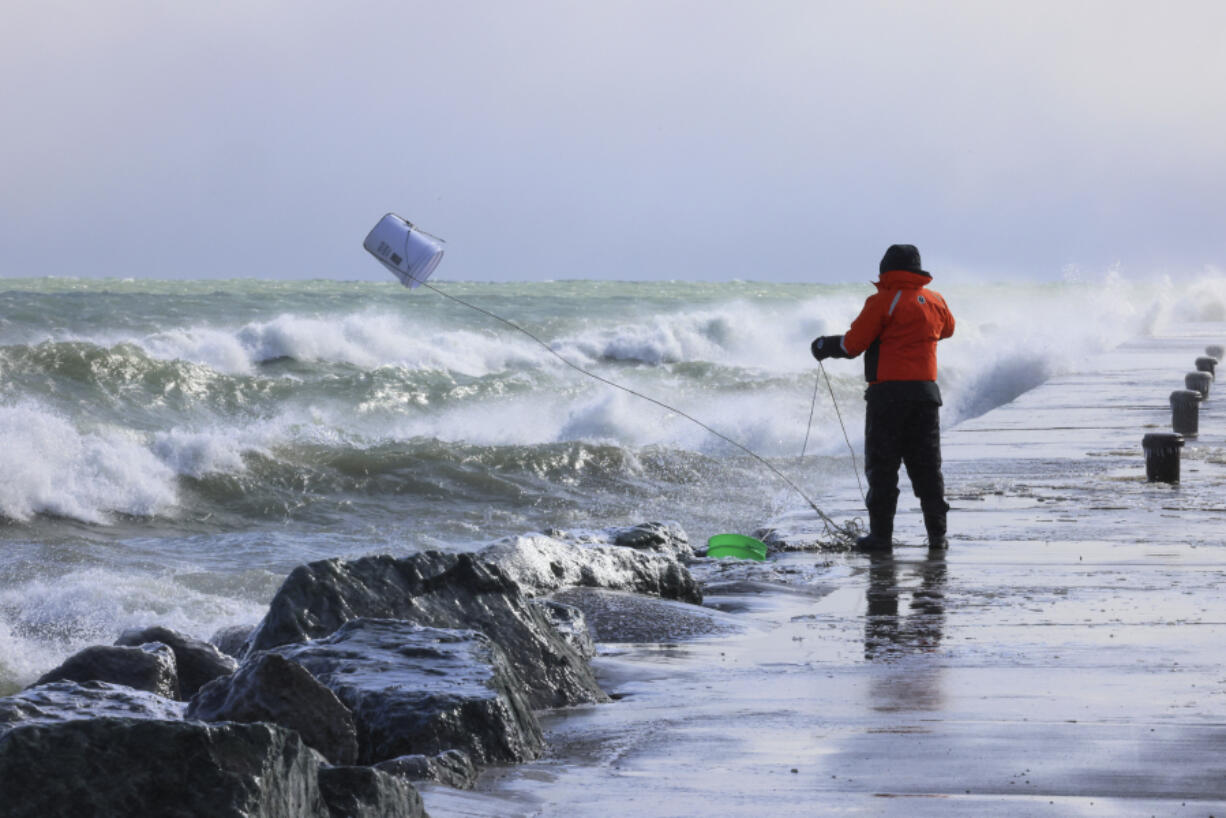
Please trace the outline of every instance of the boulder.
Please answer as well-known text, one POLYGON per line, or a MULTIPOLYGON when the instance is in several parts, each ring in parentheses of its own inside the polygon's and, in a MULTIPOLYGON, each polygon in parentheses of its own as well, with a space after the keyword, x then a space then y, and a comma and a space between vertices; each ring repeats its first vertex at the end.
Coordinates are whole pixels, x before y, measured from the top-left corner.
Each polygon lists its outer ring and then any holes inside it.
POLYGON ((63 664, 42 676, 35 685, 64 680, 80 682, 104 681, 154 693, 167 698, 179 698, 179 691, 175 655, 169 646, 155 642, 136 647, 96 646, 85 648, 67 659, 63 664))
POLYGON ((475 631, 427 628, 396 620, 360 619, 348 622, 329 637, 301 645, 282 646, 275 651, 299 663, 337 695, 352 712, 356 723, 361 764, 370 764, 409 754, 433 755, 452 748, 463 750, 477 763, 519 762, 535 758, 544 746, 540 728, 502 651, 487 636, 475 631))
POLYGON ((367 767, 341 766, 322 768, 319 772, 319 786, 332 818, 425 818, 426 814, 420 795, 406 779, 367 767))
POLYGON ((590 629, 586 621, 583 611, 576 607, 554 599, 537 599, 532 602, 543 610, 551 623, 579 655, 586 659, 590 659, 595 656, 596 650, 590 629))
POLYGON ((621 546, 606 542, 587 542, 569 541, 542 534, 512 536, 491 545, 479 552, 482 558, 497 564, 532 595, 543 595, 567 587, 590 587, 627 591, 696 603, 703 601, 701 589, 686 567, 670 554, 643 548, 621 546))
POLYGON ((252 658, 233 675, 216 679, 203 687, 192 700, 186 711, 186 718, 206 721, 269 722, 297 731, 306 744, 319 752, 335 765, 350 765, 356 761, 358 748, 356 728, 352 714, 330 689, 322 684, 302 666, 274 653, 261 653, 252 658))
POLYGON ((52 816, 158 816, 173 818, 332 818, 319 789, 319 769, 323 759, 303 743, 296 733, 269 724, 237 724, 207 725, 199 722, 100 718, 49 724, 20 725, 0 737, 0 800, 5 818, 48 818, 52 816))
POLYGON ((520 586, 501 568, 471 554, 430 551, 400 558, 384 555, 351 560, 333 559, 314 562, 294 569, 272 600, 268 614, 252 635, 249 650, 258 651, 327 636, 348 621, 362 617, 406 620, 426 627, 480 630, 503 650, 535 709, 607 700, 587 662, 559 633, 539 607, 532 605, 520 586))
POLYGON ((124 631, 116 642, 116 646, 137 646, 158 642, 169 646, 174 654, 178 674, 180 698, 187 701, 205 684, 216 678, 232 674, 239 667, 236 661, 211 644, 164 627, 154 626, 142 629, 132 629, 124 631))
POLYGON ((92 681, 81 683, 66 680, 41 684, 0 700, 0 734, 18 725, 38 723, 45 724, 74 720, 104 717, 121 717, 163 720, 182 719, 186 704, 148 692, 106 682, 92 681))
POLYGON ((224 627, 215 632, 209 641, 223 653, 236 659, 240 659, 245 655, 247 641, 254 630, 254 626, 235 626, 224 627))
POLYGON ((688 562, 695 559, 695 552, 689 541, 688 536, 677 522, 647 522, 628 527, 610 528, 607 532, 613 544, 622 546, 659 552, 681 562, 688 562))
POLYGON ((471 789, 476 783, 478 770, 466 754, 458 750, 449 750, 434 756, 416 755, 402 756, 375 764, 374 768, 403 778, 410 781, 434 781, 456 789, 471 789))

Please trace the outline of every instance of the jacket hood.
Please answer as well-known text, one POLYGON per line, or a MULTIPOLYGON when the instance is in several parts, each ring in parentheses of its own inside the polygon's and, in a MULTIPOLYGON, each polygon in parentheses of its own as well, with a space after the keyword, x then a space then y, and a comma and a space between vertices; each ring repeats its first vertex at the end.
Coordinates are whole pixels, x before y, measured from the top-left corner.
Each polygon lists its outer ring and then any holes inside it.
POLYGON ((878 280, 874 283, 879 290, 904 289, 916 289, 926 287, 932 280, 932 276, 928 274, 922 274, 904 270, 890 270, 881 274, 878 280))

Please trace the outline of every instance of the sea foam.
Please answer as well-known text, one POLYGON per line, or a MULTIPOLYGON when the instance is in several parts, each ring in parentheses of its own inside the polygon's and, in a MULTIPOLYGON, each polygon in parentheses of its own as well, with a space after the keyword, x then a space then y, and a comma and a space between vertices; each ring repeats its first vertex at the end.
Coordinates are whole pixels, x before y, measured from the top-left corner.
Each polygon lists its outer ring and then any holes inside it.
POLYGON ((214 593, 191 587, 172 574, 157 574, 113 568, 94 567, 71 570, 56 576, 40 577, 7 583, 0 591, 0 683, 27 685, 75 651, 93 644, 110 644, 123 630, 160 624, 205 640, 221 627, 254 624, 263 614, 263 605, 224 593, 214 593))
POLYGON ((177 504, 173 473, 130 430, 107 428, 81 432, 69 419, 36 404, 24 402, 14 406, 0 406, 0 449, 6 453, 6 466, 0 474, 0 514, 11 520, 25 521, 40 513, 105 524, 112 513, 152 515, 167 511, 177 504))
POLYGON ((541 365, 549 355, 521 337, 501 338, 492 332, 455 329, 434 330, 417 326, 400 316, 366 311, 334 318, 321 318, 284 314, 267 321, 250 322, 233 329, 199 326, 158 333, 149 337, 124 339, 141 346, 152 356, 163 359, 180 359, 207 365, 229 374, 253 374, 265 363, 287 360, 309 363, 343 364, 362 369, 395 366, 416 370, 450 371, 469 376, 480 376, 522 366, 541 365))

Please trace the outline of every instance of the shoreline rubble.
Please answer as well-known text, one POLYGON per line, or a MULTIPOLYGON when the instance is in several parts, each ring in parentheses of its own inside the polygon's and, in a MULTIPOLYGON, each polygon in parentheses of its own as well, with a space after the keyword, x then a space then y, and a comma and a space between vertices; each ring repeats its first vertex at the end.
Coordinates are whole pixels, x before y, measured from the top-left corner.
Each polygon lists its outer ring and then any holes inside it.
POLYGON ((688 567, 697 557, 684 531, 675 523, 646 523, 600 531, 554 531, 510 537, 471 553, 428 552, 315 561, 292 570, 270 603, 264 619, 251 630, 228 628, 213 645, 157 625, 120 634, 115 645, 86 647, 16 695, 0 699, 0 802, 4 816, 172 814, 275 816, 425 816, 414 782, 429 781, 469 789, 485 765, 523 762, 538 757, 545 745, 537 712, 611 701, 593 674, 594 639, 607 640, 631 619, 644 624, 623 638, 690 638, 733 628, 727 614, 701 608, 702 588, 688 567), (31 783, 50 777, 57 783, 42 788, 31 783), (204 788, 212 805, 200 808, 204 788))

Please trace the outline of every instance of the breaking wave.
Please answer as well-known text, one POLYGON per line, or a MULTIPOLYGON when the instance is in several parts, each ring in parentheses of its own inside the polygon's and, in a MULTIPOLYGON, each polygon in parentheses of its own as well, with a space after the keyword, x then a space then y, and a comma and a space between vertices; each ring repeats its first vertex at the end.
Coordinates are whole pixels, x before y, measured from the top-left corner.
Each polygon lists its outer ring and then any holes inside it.
MULTIPOLYGON (((679 415, 580 376, 529 339, 485 318, 412 296, 394 308, 372 306, 373 296, 324 303, 326 309, 260 315, 258 286, 241 310, 232 295, 212 314, 199 306, 209 300, 198 293, 186 305, 130 299, 145 317, 142 332, 125 319, 57 335, 55 315, 26 342, 1 347, 0 445, 15 457, 0 482, 0 516, 23 522, 45 514, 105 525, 117 516, 169 517, 212 503, 221 517, 239 508, 260 518, 286 512, 306 487, 322 496, 398 490, 429 495, 448 485, 476 503, 484 490, 497 497, 508 481, 498 459, 514 451, 525 474, 559 486, 580 466, 616 465, 626 479, 646 447, 717 459, 735 454, 730 447, 679 415), (361 464, 363 479, 352 478, 346 464, 361 464), (570 463, 555 474, 542 464, 570 463)), ((788 458, 806 451, 838 455, 846 444, 824 385, 818 392, 812 428, 805 428, 818 375, 807 349, 811 337, 844 331, 865 297, 865 287, 809 288, 761 285, 724 294, 719 285, 598 287, 598 298, 571 284, 568 298, 500 294, 499 285, 486 285, 498 308, 539 335, 567 359, 692 415, 766 456, 788 458)), ((1130 284, 1113 272, 1097 282, 942 287, 958 321, 957 333, 940 351, 947 425, 989 411, 1105 349, 1173 321, 1214 320, 1226 314, 1226 285, 1215 275, 1185 283, 1130 284)), ((859 361, 831 361, 826 368, 853 442, 861 436, 863 384, 859 361)))
POLYGON ((111 513, 151 516, 167 513, 178 504, 172 470, 151 453, 131 431, 113 428, 82 432, 69 419, 31 404, 0 407, 0 450, 5 451, 6 463, 0 475, 0 514, 11 520, 26 521, 38 514, 66 517, 93 523, 109 523, 111 513))

